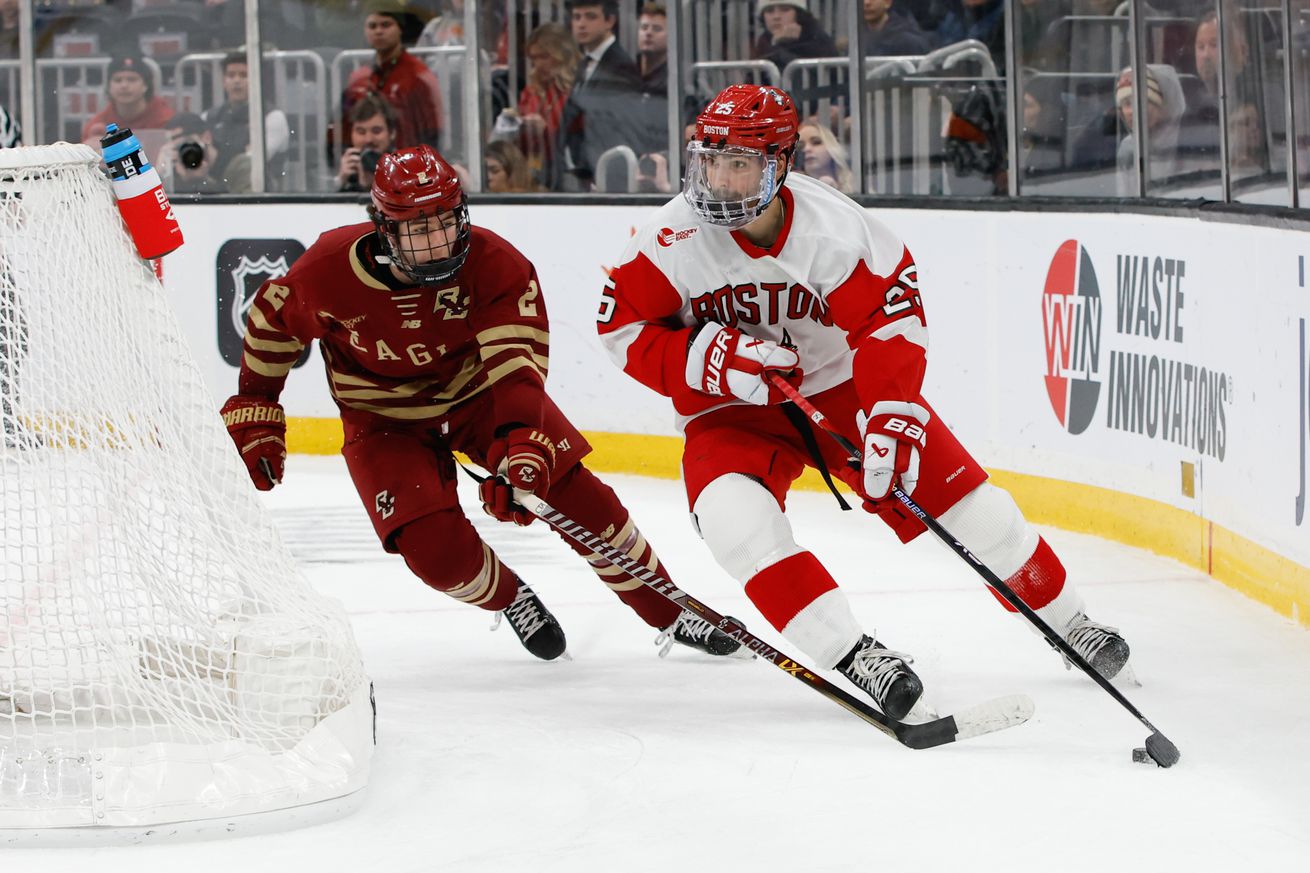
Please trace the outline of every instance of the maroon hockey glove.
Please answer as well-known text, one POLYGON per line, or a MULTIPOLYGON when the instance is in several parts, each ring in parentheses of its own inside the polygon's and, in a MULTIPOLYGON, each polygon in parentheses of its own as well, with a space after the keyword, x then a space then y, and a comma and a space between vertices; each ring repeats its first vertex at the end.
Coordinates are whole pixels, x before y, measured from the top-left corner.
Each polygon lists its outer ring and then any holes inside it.
POLYGON ((552 440, 536 428, 516 427, 508 432, 504 438, 495 442, 488 451, 487 464, 496 473, 481 483, 480 494, 485 512, 501 521, 509 521, 526 526, 534 520, 534 516, 513 500, 513 489, 519 489, 541 495, 548 493, 555 460, 555 450, 552 440))
POLYGON ((926 444, 926 426, 930 418, 929 412, 920 404, 890 401, 875 403, 867 416, 862 410, 856 414, 856 421, 864 440, 862 493, 867 502, 865 508, 876 511, 871 505, 887 497, 894 482, 898 481, 907 495, 912 493, 919 477, 920 451, 926 444))
POLYGON ((270 490, 282 480, 286 457, 286 427, 284 411, 279 403, 255 396, 238 394, 229 398, 220 411, 224 422, 237 447, 255 485, 261 491, 270 490))
POLYGON ((734 397, 756 406, 777 404, 783 401, 783 394, 768 381, 770 373, 777 373, 798 389, 802 378, 797 351, 769 340, 753 338, 736 329, 710 321, 699 326, 689 337, 688 354, 685 376, 688 386, 697 391, 715 396, 734 397))

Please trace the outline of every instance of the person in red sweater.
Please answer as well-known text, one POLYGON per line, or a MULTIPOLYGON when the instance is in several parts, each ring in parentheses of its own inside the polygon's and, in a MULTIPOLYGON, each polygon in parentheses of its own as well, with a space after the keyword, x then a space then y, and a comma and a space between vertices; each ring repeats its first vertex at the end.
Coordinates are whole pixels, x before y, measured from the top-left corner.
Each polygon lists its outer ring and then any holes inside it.
MULTIPOLYGON (((163 130, 174 114, 173 106, 162 98, 154 95, 151 75, 140 56, 125 55, 112 58, 106 72, 106 93, 110 103, 85 123, 80 138, 94 147, 111 122, 121 127, 129 127, 139 134, 143 130, 163 130)), ((153 161, 158 155, 151 155, 153 161)))
MULTIPOLYGON (((438 81, 434 73, 419 59, 407 52, 402 44, 403 29, 409 14, 401 3, 394 0, 371 0, 364 28, 366 40, 376 54, 373 64, 356 69, 348 79, 342 98, 342 131, 349 132, 348 116, 353 106, 366 94, 377 93, 391 105, 397 117, 396 148, 404 148, 424 144, 437 146, 443 110, 438 81)), ((348 142, 348 136, 338 136, 338 142, 348 142)))

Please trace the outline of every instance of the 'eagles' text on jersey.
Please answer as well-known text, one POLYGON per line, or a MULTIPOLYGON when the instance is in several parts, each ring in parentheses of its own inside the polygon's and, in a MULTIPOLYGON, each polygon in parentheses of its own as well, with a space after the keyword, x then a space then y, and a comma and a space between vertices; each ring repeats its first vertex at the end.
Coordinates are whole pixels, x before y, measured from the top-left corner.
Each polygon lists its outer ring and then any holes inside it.
POLYGON ((343 414, 364 413, 405 421, 436 419, 475 395, 491 389, 498 421, 540 427, 549 347, 547 314, 533 266, 511 244, 484 228, 472 227, 469 256, 461 270, 443 285, 403 285, 393 278, 371 222, 325 232, 285 276, 265 282, 249 311, 239 383, 241 393, 277 398, 295 361, 311 340, 319 340, 331 392, 343 414))
POLYGON ((927 331, 915 264, 903 242, 856 203, 819 181, 791 172, 779 194, 785 207, 784 223, 776 242, 767 250, 755 246, 741 233, 703 224, 681 196, 669 202, 633 237, 602 298, 597 327, 608 353, 628 374, 672 400, 683 422, 715 406, 743 401, 706 395, 689 388, 685 380, 688 339, 694 326, 711 320, 796 349, 804 375, 803 390, 814 395, 854 377, 862 403, 869 405, 882 400, 913 400, 920 393, 926 361, 927 331))

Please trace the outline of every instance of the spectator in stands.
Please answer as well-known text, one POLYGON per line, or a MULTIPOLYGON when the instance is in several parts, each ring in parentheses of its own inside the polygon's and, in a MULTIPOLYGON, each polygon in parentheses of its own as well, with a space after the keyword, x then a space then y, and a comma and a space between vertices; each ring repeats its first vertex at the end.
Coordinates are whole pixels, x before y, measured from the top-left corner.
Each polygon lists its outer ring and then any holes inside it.
POLYGON ((618 42, 614 32, 618 22, 617 0, 571 0, 568 4, 573 37, 583 55, 571 92, 562 113, 556 177, 552 186, 557 190, 589 190, 593 184, 595 162, 610 148, 642 141, 641 126, 631 118, 632 99, 640 92, 640 77, 635 63, 618 42))
POLYGON ((1251 102, 1242 102, 1234 105, 1229 111, 1229 140, 1228 163, 1234 175, 1246 176, 1263 174, 1270 170, 1269 152, 1261 113, 1258 106, 1251 102))
POLYGON ((819 23, 808 10, 808 0, 758 0, 757 8, 763 29, 753 48, 752 56, 757 59, 769 60, 782 70, 795 59, 837 56, 838 52, 831 36, 823 30, 819 23))
POLYGON ((106 92, 109 104, 85 123, 81 133, 82 141, 97 146, 109 123, 115 123, 120 127, 129 126, 135 131, 164 128, 174 113, 172 106, 162 98, 154 95, 150 73, 141 57, 132 55, 112 57, 106 72, 106 92))
MULTIPOLYGON (((668 76, 667 61, 668 47, 667 8, 661 2, 646 2, 641 8, 638 21, 638 70, 641 80, 641 102, 633 107, 633 112, 640 115, 642 142, 632 144, 640 156, 636 181, 636 191, 658 191, 656 177, 668 173, 668 76)), ((683 117, 694 117, 705 101, 688 92, 684 97, 683 117)))
POLYGON ((643 94, 666 94, 668 77, 667 62, 668 40, 666 6, 657 2, 647 2, 640 9, 638 24, 638 68, 643 94))
POLYGON ((960 0, 959 4, 944 17, 937 29, 936 47, 940 47, 971 39, 980 41, 987 47, 998 70, 1005 69, 1005 29, 1004 0, 960 0))
POLYGON ((556 177, 555 165, 557 142, 560 136, 562 114, 575 80, 575 76, 582 57, 568 29, 557 23, 551 22, 540 25, 527 37, 525 51, 528 65, 527 82, 519 96, 517 110, 507 109, 497 121, 497 127, 505 130, 507 135, 516 135, 520 149, 526 157, 531 175, 540 183, 546 184, 556 177))
POLYGON ((1024 124, 1019 137, 1021 149, 1019 165, 1021 178, 1055 172, 1063 167, 1066 136, 1066 115, 1060 87, 1053 79, 1040 79, 1024 83, 1022 120, 1024 124))
MULTIPOLYGON (((1185 166, 1194 169, 1218 170, 1220 160, 1219 63, 1220 51, 1217 14, 1212 8, 1197 19, 1193 43, 1196 77, 1187 79, 1184 87, 1187 108, 1181 122, 1180 150, 1185 166)), ((1229 88, 1230 107, 1245 104, 1252 106, 1257 113, 1256 124, 1263 124, 1258 77, 1249 66, 1250 48, 1244 31, 1234 15, 1226 29, 1226 71, 1229 88)), ((1230 138, 1234 134, 1232 114, 1230 109, 1230 138)))
MULTIPOLYGON (((225 56, 222 63, 222 84, 226 102, 206 111, 202 116, 210 127, 218 154, 218 175, 231 193, 251 191, 251 170, 249 108, 249 70, 245 52, 233 52, 225 56)), ((290 143, 290 127, 286 116, 280 109, 272 108, 264 116, 264 132, 266 171, 270 190, 277 190, 276 180, 280 178, 290 143)), ((264 92, 264 105, 273 106, 274 96, 267 87, 264 92)))
POLYGON ((406 51, 402 43, 402 30, 414 20, 400 0, 367 0, 364 32, 368 44, 376 53, 373 64, 355 70, 347 83, 342 101, 343 116, 342 129, 348 133, 350 126, 348 119, 352 108, 365 94, 378 93, 391 105, 396 117, 396 149, 425 143, 437 147, 442 117, 442 106, 437 78, 423 62, 406 51))
POLYGON ((164 125, 170 141, 160 156, 157 168, 167 192, 171 194, 217 194, 226 192, 226 186, 217 175, 218 152, 214 145, 212 132, 209 126, 200 116, 193 113, 177 113, 164 125))
POLYGON ((17 119, 10 115, 4 107, 0 105, 0 148, 13 148, 22 144, 22 131, 17 119))
POLYGON ((380 156, 397 149, 398 122, 392 106, 376 94, 368 94, 356 102, 349 113, 349 145, 342 154, 337 175, 337 190, 344 192, 362 192, 371 190, 375 170, 380 156))
MULTIPOLYGON (((1189 110, 1193 111, 1204 106, 1214 107, 1218 102, 1219 84, 1219 60, 1220 52, 1217 13, 1213 8, 1198 17, 1193 43, 1196 79, 1190 80, 1186 95, 1189 110)), ((1246 80, 1248 76, 1247 70, 1250 53, 1248 42, 1243 27, 1232 22, 1226 29, 1226 47, 1228 52, 1225 62, 1229 79, 1238 84, 1239 90, 1252 90, 1246 80)))
POLYGON ((845 148, 829 128, 811 120, 801 125, 799 132, 799 146, 802 158, 799 169, 806 175, 815 178, 844 193, 850 194, 855 190, 852 173, 845 148))
POLYGON ((930 50, 930 37, 921 30, 915 18, 909 15, 892 14, 893 0, 863 0, 863 26, 861 32, 861 51, 863 56, 924 55, 930 50))
MULTIPOLYGON (((1148 180, 1156 182, 1165 180, 1178 173, 1177 152, 1180 120, 1185 107, 1181 84, 1174 67, 1162 64, 1150 64, 1146 72, 1147 98, 1146 102, 1149 157, 1148 180)), ((1115 92, 1119 113, 1126 134, 1119 144, 1117 152, 1119 171, 1119 196, 1130 196, 1135 193, 1136 127, 1134 121, 1133 78, 1131 68, 1125 68, 1121 73, 1115 92)))
POLYGON ((19 57, 19 38, 20 34, 19 15, 19 0, 0 0, 0 59, 15 59, 19 57))
POLYGON ((542 190, 541 186, 533 182, 525 156, 514 144, 503 141, 495 141, 488 144, 484 151, 484 190, 489 193, 519 193, 534 192, 542 190))

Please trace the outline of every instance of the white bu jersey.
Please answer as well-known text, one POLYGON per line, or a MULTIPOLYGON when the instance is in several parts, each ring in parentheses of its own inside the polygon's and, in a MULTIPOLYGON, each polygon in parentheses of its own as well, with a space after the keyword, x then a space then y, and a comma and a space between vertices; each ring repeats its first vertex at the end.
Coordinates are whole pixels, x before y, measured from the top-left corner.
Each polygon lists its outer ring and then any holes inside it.
MULTIPOLYGON (((752 245, 742 234, 703 223, 681 195, 662 206, 630 242, 601 308, 599 331, 610 354, 630 375, 674 399, 683 420, 734 398, 685 397, 673 378, 679 350, 671 335, 662 342, 658 334, 714 320, 750 335, 796 348, 804 374, 803 389, 812 395, 851 379, 854 354, 867 337, 880 341, 903 335, 923 353, 927 340, 913 259, 900 239, 859 205, 820 181, 790 172, 780 193, 787 211, 782 231, 768 251, 752 245)), ((686 360, 684 335, 680 360, 686 360)))

